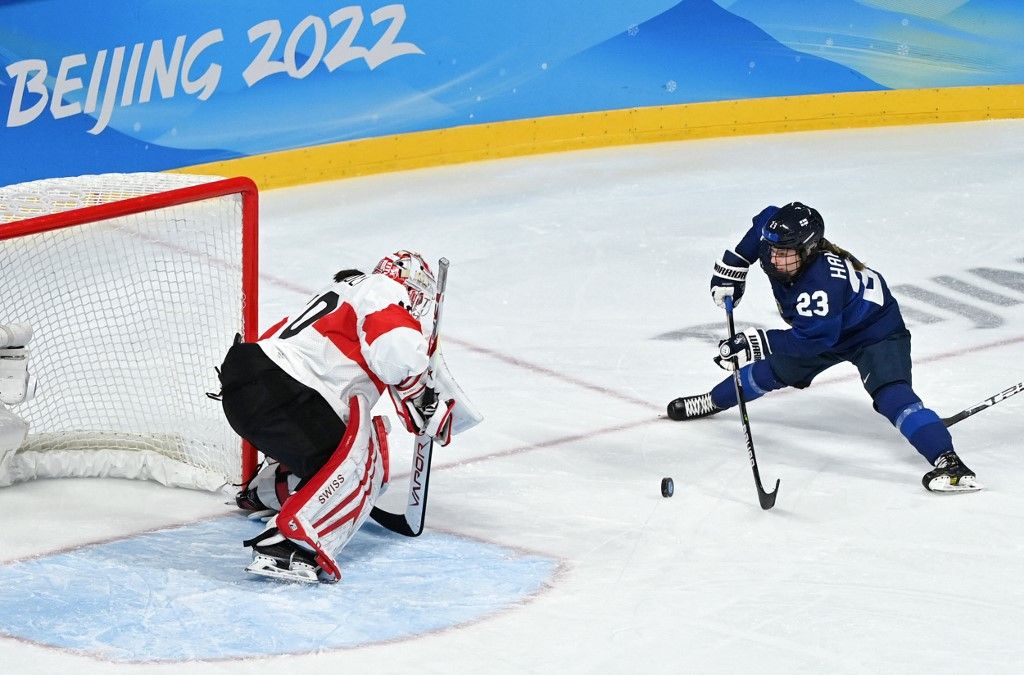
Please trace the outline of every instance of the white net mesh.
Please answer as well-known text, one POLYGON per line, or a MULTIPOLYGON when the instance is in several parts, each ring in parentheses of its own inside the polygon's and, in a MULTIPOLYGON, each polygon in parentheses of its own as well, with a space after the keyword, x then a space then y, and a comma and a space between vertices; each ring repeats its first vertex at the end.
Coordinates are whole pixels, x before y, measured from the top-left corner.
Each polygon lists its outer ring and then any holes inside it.
MULTIPOLYGON (((110 219, 0 240, 0 323, 28 323, 34 327, 29 368, 40 383, 36 398, 12 410, 31 425, 28 438, 17 454, 0 465, 0 484, 50 475, 100 475, 155 479, 166 484, 213 489, 240 479, 240 444, 224 418, 219 403, 204 394, 220 390, 215 371, 236 333, 243 329, 241 195, 235 194, 110 219)), ((0 188, 0 223, 12 223, 27 218, 210 182, 214 177, 155 174, 118 174, 41 181, 0 188)), ((0 224, 0 237, 11 227, 0 224)))

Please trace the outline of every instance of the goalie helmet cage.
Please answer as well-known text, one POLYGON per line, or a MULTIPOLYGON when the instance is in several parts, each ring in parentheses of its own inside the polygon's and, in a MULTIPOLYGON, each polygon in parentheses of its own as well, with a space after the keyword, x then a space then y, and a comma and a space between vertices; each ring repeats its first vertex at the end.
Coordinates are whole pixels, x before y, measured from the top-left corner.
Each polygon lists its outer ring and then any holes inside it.
POLYGON ((34 478, 101 476, 154 480, 172 486, 216 490, 254 475, 256 452, 240 442, 224 418, 220 404, 204 394, 221 389, 215 372, 237 332, 247 341, 256 340, 258 299, 258 192, 251 179, 152 173, 130 173, 47 179, 0 188, 0 323, 27 323, 34 327, 28 366, 40 385, 35 398, 11 409, 30 425, 27 437, 18 450, 0 454, 0 486, 34 478))

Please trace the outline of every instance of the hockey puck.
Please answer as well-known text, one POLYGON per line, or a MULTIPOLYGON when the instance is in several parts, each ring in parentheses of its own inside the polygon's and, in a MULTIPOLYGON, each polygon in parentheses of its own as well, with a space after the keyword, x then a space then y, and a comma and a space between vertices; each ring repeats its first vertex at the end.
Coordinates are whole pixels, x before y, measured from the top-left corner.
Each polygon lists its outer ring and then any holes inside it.
POLYGON ((668 498, 673 496, 674 492, 674 483, 672 477, 664 477, 661 482, 661 493, 663 497, 668 498))

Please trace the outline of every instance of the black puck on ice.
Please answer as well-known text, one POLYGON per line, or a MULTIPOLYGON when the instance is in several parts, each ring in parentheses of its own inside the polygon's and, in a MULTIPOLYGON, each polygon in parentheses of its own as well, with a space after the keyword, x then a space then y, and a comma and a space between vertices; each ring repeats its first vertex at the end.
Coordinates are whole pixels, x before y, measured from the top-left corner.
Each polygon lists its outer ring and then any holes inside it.
POLYGON ((663 497, 668 498, 673 496, 674 492, 674 483, 672 477, 664 477, 661 482, 661 493, 663 497))

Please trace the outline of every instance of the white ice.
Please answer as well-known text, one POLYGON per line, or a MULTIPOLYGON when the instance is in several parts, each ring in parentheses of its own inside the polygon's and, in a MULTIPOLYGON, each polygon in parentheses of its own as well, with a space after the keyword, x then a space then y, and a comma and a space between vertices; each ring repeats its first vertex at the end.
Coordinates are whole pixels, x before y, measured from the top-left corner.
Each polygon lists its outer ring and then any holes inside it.
MULTIPOLYGON (((261 324, 268 325, 298 306, 337 269, 367 264, 398 247, 452 260, 444 326, 446 361, 488 419, 436 454, 427 529, 556 560, 559 568, 542 590, 496 613, 441 631, 348 649, 302 649, 298 655, 166 664, 120 664, 14 637, 0 637, 0 662, 5 672, 247 673, 251 672, 624 673, 851 673, 1020 672, 1024 662, 1024 500, 1021 438, 1024 397, 1010 399, 953 427, 957 449, 988 490, 972 495, 935 496, 920 487, 927 464, 872 407, 851 366, 836 366, 806 391, 778 392, 750 405, 750 419, 764 483, 782 479, 776 508, 759 509, 737 412, 683 425, 659 418, 671 397, 705 391, 725 375, 711 364, 713 336, 724 332, 724 315, 710 300, 707 287, 712 263, 765 204, 801 200, 823 212, 830 239, 859 256, 895 285, 913 285, 994 313, 1001 325, 979 329, 969 317, 908 297, 901 304, 937 316, 935 323, 913 322, 916 391, 941 415, 949 415, 1023 379, 1024 291, 997 285, 969 270, 988 268, 1023 272, 1024 120, 808 133, 646 145, 531 157, 385 175, 271 191, 262 195, 261 324), (935 280, 950 276, 1005 297, 999 304, 956 293, 935 280), (666 500, 658 492, 661 477, 674 476, 677 494, 666 500), (684 328, 710 336, 671 339, 684 328)), ((222 496, 115 480, 61 480, 19 485, 0 491, 0 564, 231 513, 222 496)), ((781 327, 766 281, 757 272, 736 314, 738 322, 781 327)), ((302 606, 285 604, 280 621, 301 622, 302 606)), ((421 575, 429 590, 431 570, 444 559, 426 563, 421 575)), ((406 474, 407 455, 396 454, 394 471, 406 474)), ((329 587, 347 612, 345 588, 329 587)), ((401 502, 400 481, 387 501, 401 502)))

